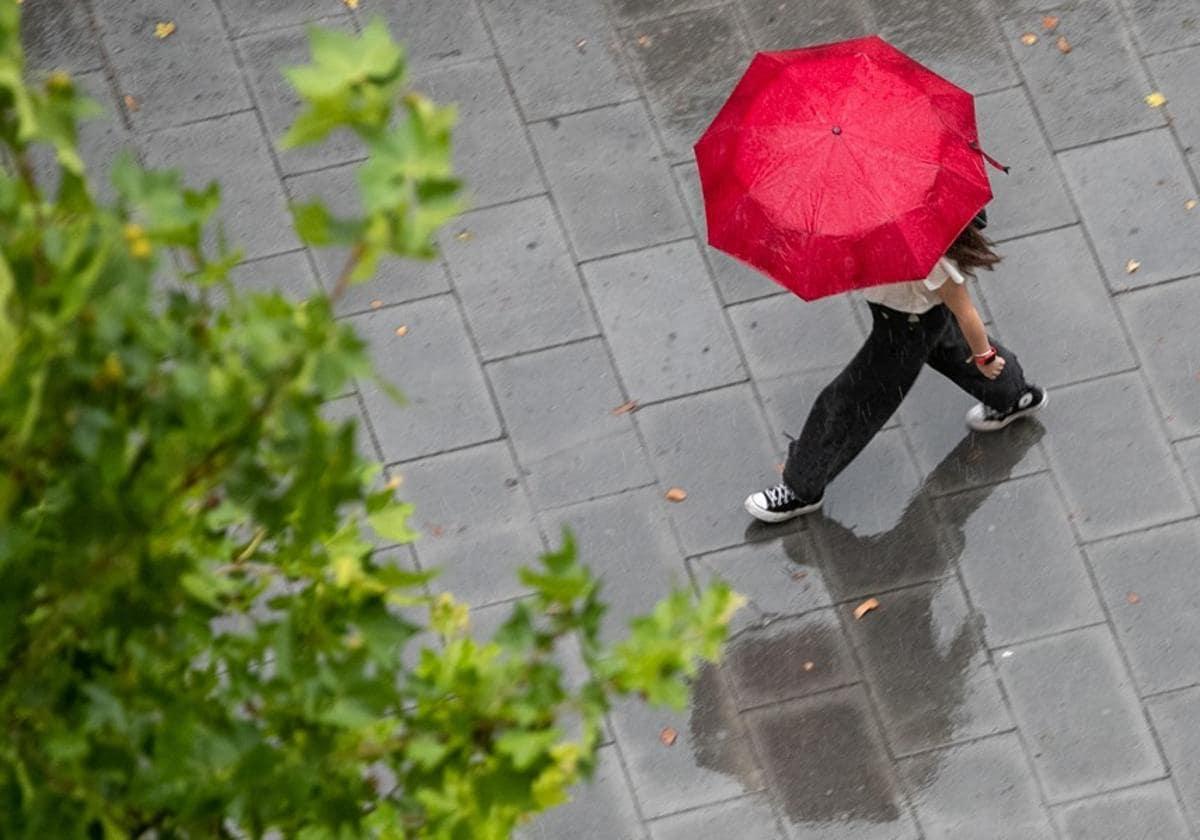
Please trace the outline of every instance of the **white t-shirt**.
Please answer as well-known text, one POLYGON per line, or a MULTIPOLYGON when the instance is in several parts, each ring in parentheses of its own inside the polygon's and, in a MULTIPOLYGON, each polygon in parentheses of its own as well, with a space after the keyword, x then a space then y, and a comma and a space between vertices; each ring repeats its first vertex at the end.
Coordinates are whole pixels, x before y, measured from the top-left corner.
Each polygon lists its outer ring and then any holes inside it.
POLYGON ((917 314, 923 314, 942 302, 936 292, 948 279, 960 285, 965 282, 965 277, 954 263, 943 256, 935 265, 929 276, 923 280, 889 284, 863 289, 865 300, 902 312, 917 314))

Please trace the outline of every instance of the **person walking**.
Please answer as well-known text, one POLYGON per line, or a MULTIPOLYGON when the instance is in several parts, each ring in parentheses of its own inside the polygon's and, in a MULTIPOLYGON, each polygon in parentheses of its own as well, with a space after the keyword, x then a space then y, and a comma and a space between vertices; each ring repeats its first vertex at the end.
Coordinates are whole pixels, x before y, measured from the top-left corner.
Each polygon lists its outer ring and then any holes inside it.
POLYGON ((1046 406, 1047 391, 1026 381, 1018 359, 1011 351, 990 339, 965 282, 980 268, 991 270, 1000 259, 983 233, 988 220, 982 210, 958 237, 925 280, 872 287, 863 291, 872 314, 872 329, 862 349, 816 399, 800 437, 791 442, 781 484, 749 495, 744 508, 760 522, 778 523, 821 509, 826 486, 860 453, 894 413, 926 364, 980 401, 967 412, 966 424, 976 432, 993 432, 1046 406))

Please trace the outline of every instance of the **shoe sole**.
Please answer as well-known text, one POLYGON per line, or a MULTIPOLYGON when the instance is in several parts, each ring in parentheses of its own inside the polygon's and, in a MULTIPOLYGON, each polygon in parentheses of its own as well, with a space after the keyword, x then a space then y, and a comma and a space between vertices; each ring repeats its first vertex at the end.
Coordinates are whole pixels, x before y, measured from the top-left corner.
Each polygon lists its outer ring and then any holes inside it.
POLYGON ((787 513, 774 513, 752 503, 751 498, 747 498, 744 503, 745 510, 756 519, 765 523, 774 524, 783 522, 818 511, 823 505, 823 499, 811 505, 806 506, 787 513))
POLYGON ((1049 392, 1044 390, 1041 402, 1035 406, 1015 412, 1004 420, 985 424, 981 421, 979 425, 968 419, 967 424, 970 429, 979 432, 990 432, 1002 430, 1017 420, 1035 413, 1041 410, 1049 403, 1049 392))

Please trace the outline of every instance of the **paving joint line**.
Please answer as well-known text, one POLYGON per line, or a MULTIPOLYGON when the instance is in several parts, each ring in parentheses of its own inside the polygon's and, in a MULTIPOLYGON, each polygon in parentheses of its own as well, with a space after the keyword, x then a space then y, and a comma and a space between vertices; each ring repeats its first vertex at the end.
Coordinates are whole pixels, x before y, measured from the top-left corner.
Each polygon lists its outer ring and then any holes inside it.
POLYGON ((524 124, 528 126, 538 125, 544 123, 555 125, 560 121, 597 112, 608 109, 612 109, 644 101, 641 95, 634 97, 629 97, 609 102, 594 105, 570 111, 542 116, 526 120, 524 124))
POLYGON ((578 260, 575 264, 581 268, 590 264, 621 257, 630 256, 655 249, 665 247, 683 244, 689 242, 694 242, 697 238, 693 235, 677 237, 654 243, 578 260))

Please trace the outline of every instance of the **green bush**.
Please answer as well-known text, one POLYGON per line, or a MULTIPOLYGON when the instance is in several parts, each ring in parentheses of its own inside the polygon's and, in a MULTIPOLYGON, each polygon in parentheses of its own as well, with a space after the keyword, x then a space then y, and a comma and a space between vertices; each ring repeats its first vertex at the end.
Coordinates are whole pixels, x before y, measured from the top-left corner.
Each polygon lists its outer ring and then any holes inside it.
POLYGON ((293 208, 297 231, 309 245, 347 247, 350 255, 336 289, 303 302, 239 291, 228 279, 240 256, 213 227, 219 189, 187 190, 176 173, 145 171, 127 157, 115 166, 113 207, 95 201, 76 147, 76 123, 93 111, 64 72, 26 82, 16 3, 0 4, 0 513, 0 836, 5 838, 260 837, 269 832, 297 838, 506 838, 519 821, 565 800, 568 788, 593 768, 600 719, 614 696, 629 694, 680 706, 699 662, 717 657, 737 597, 720 585, 696 597, 680 591, 633 624, 627 640, 607 647, 597 637, 602 608, 596 579, 576 559, 571 541, 521 576, 531 591, 492 641, 476 642, 466 633, 467 610, 447 595, 428 596, 425 576, 382 562, 374 549, 411 540, 407 507, 356 452, 354 425, 325 422, 321 406, 374 374, 362 341, 331 309, 348 284, 368 279, 381 255, 432 256, 434 232, 461 209, 449 158, 453 112, 406 91, 403 54, 379 23, 358 38, 314 29, 311 65, 287 71, 307 106, 286 138, 292 144, 319 142, 335 127, 353 130, 370 156, 358 171, 364 210, 360 218, 336 219, 319 203, 293 208), (576 639, 588 674, 582 685, 567 685, 556 652, 576 639), (30 162, 35 147, 53 150, 55 194, 46 195, 30 162))

